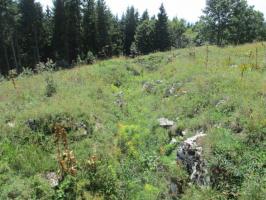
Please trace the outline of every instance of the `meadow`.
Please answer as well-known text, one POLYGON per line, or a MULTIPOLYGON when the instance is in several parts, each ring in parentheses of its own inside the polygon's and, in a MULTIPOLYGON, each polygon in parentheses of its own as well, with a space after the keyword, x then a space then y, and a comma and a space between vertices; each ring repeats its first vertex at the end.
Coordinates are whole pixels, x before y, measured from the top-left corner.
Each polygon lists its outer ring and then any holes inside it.
POLYGON ((266 63, 266 43, 254 43, 238 46, 231 46, 220 48, 213 46, 182 49, 136 57, 132 59, 121 57, 103 61, 98 61, 92 65, 82 66, 56 71, 45 70, 39 74, 23 73, 15 78, 0 80, 0 199, 130 199, 135 200, 176 199, 189 200, 224 199, 263 200, 266 195, 266 63), (203 156, 207 163, 210 180, 209 186, 200 186, 192 183, 186 167, 176 161, 177 149, 185 139, 195 135, 198 130, 208 135, 200 142, 203 149, 203 156), (158 119, 164 117, 176 123, 175 133, 186 132, 183 136, 179 134, 170 134, 168 130, 159 126, 158 119), (47 175, 53 173, 58 182, 53 187, 47 175), (175 182, 178 191, 171 190, 171 182, 175 182), (176 143, 170 143, 174 138, 176 143))

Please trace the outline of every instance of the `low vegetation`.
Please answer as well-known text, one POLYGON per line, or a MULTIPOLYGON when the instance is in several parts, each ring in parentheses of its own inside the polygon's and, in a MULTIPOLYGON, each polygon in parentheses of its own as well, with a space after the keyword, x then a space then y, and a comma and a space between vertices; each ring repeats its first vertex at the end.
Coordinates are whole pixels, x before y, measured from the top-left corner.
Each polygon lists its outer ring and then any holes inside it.
MULTIPOLYGON (((177 50, 129 59, 123 57, 104 61, 99 61, 92 65, 77 67, 73 69, 54 72, 46 70, 35 75, 24 76, 22 72, 17 78, 0 81, 0 199, 130 199, 134 200, 167 199, 220 199, 263 200, 266 194, 266 142, 266 112, 265 108, 266 88, 265 79, 266 53, 262 42, 237 47, 231 46, 224 48, 209 46, 207 51, 205 46, 193 49, 177 50), (210 177, 210 185, 202 187, 190 182, 190 178, 185 166, 176 162, 177 149, 186 138, 195 135, 198 130, 208 135, 200 141, 210 177), (185 136, 178 136, 159 126, 158 119, 164 117, 176 122, 175 133, 183 132, 185 136), (173 182, 178 186, 174 189, 170 187, 173 182), (243 65, 247 66, 243 71, 243 65)), ((87 63, 93 63, 94 59, 89 54, 87 63)))

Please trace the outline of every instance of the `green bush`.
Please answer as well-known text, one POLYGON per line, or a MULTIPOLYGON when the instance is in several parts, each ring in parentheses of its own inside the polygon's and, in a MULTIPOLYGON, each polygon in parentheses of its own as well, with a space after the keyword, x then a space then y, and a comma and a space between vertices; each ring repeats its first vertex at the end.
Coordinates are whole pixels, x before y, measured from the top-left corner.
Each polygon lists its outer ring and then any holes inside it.
POLYGON ((52 76, 48 76, 45 78, 46 86, 45 91, 45 95, 48 97, 52 97, 56 92, 57 91, 55 82, 52 76))
POLYGON ((85 59, 87 65, 88 64, 93 64, 94 63, 96 59, 92 52, 90 51, 88 51, 85 59))

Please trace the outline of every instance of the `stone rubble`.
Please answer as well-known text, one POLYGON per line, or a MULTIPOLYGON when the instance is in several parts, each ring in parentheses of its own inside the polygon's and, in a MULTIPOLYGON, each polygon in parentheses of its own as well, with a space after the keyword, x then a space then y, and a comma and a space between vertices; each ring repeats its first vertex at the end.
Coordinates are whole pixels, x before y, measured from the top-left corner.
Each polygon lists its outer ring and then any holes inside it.
POLYGON ((210 181, 206 164, 206 162, 203 157, 203 150, 202 148, 198 143, 199 140, 207 135, 202 132, 198 132, 195 136, 189 138, 182 143, 179 148, 177 154, 177 161, 182 163, 186 168, 190 176, 190 180, 194 183, 201 186, 208 186, 210 181))

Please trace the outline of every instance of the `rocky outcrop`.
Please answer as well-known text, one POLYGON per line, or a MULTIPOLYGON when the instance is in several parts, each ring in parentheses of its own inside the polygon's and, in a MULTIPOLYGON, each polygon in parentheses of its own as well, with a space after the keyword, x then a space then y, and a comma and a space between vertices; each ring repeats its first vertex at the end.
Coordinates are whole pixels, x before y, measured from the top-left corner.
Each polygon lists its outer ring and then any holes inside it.
POLYGON ((189 138, 182 143, 179 148, 177 154, 177 161, 182 163, 186 168, 190 176, 190 180, 194 183, 201 186, 205 186, 209 185, 210 180, 207 169, 206 162, 203 157, 203 150, 199 143, 200 139, 204 138, 207 135, 202 132, 198 132, 195 136, 189 138))

